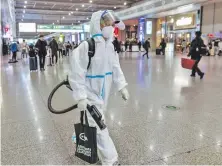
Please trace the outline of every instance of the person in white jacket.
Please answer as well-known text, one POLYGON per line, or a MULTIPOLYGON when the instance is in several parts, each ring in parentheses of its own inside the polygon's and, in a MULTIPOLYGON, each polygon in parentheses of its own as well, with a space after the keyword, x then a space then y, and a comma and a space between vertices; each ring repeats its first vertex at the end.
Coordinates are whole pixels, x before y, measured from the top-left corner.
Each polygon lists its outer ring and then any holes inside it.
MULTIPOLYGON (((92 14, 90 25, 90 32, 92 37, 95 41, 95 52, 94 57, 92 57, 90 66, 87 71, 87 67, 89 60, 88 52, 90 47, 86 41, 83 42, 74 50, 71 62, 72 66, 72 72, 70 76, 70 84, 73 90, 73 94, 74 100, 78 102, 78 107, 80 110, 87 110, 87 104, 96 106, 104 118, 103 112, 105 111, 112 83, 113 83, 117 89, 121 94, 123 99, 126 100, 129 98, 129 94, 126 88, 127 84, 119 63, 119 56, 115 51, 112 43, 114 28, 114 26, 119 26, 121 30, 125 27, 121 21, 116 19, 118 18, 112 13, 114 12, 106 10, 108 11, 99 11, 92 14)), ((89 123, 90 126, 97 127, 97 141, 98 155, 103 165, 112 165, 118 163, 118 155, 116 149, 107 129, 101 130, 91 116, 88 111, 86 111, 89 123)))

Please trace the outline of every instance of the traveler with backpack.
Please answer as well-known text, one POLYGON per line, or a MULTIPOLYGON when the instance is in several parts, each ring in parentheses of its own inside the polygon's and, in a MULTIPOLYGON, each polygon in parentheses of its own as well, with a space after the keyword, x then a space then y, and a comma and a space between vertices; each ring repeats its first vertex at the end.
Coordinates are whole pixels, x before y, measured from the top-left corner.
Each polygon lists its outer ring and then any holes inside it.
POLYGON ((143 47, 145 50, 146 51, 144 55, 143 53, 143 58, 146 54, 147 55, 147 59, 149 59, 149 55, 148 54, 150 46, 150 38, 149 38, 144 42, 143 47))
MULTIPOLYGON (((104 111, 105 111, 112 83, 113 83, 122 96, 125 101, 129 98, 129 94, 126 88, 127 84, 123 73, 120 66, 118 54, 115 52, 113 44, 111 39, 113 38, 114 26, 118 27, 119 19, 115 16, 113 11, 107 10, 105 11, 99 11, 92 14, 90 25, 90 31, 92 38, 87 41, 82 42, 75 50, 75 56, 73 56, 71 64, 72 70, 70 78, 70 85, 73 90, 73 94, 74 100, 78 102, 78 107, 81 111, 83 110, 87 110, 87 105, 95 105, 104 119, 104 111)), ((97 126, 97 145, 98 155, 103 165, 110 165, 117 164, 118 160, 118 155, 116 149, 112 140, 109 134, 107 127, 105 129, 101 130, 91 116, 88 111, 86 111, 89 125, 93 127, 97 126)))
POLYGON ((194 65, 192 70, 191 77, 195 77, 196 71, 200 77, 201 80, 204 76, 204 73, 199 69, 198 64, 200 61, 202 57, 201 53, 202 54, 204 54, 202 50, 204 50, 205 45, 204 44, 203 39, 202 41, 201 34, 203 34, 199 31, 197 31, 195 35, 196 35, 196 38, 191 42, 191 46, 190 51, 188 55, 189 56, 191 56, 191 59, 196 61, 194 65))
POLYGON ((58 58, 57 52, 58 50, 58 45, 56 39, 55 41, 55 37, 52 37, 52 40, 49 44, 50 47, 52 52, 52 62, 53 66, 55 64, 57 64, 58 58), (54 57, 56 57, 56 63, 54 63, 54 57))
POLYGON ((46 49, 47 43, 44 39, 43 35, 40 35, 40 37, 37 42, 36 41, 35 48, 39 49, 38 50, 39 62, 41 72, 42 71, 46 70, 44 69, 45 65, 45 58, 47 54, 47 50, 46 49))
POLYGON ((16 42, 12 42, 10 46, 10 49, 12 53, 12 59, 8 62, 11 63, 15 63, 19 61, 16 60, 17 50, 18 52, 18 47, 16 42))

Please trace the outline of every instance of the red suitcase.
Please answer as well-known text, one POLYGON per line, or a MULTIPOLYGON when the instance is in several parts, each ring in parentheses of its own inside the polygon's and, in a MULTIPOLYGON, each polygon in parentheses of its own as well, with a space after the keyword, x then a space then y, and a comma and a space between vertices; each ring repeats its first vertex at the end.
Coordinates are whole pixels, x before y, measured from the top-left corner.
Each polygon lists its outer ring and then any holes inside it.
POLYGON ((185 58, 181 58, 181 66, 186 69, 190 69, 190 71, 193 67, 195 63, 195 60, 185 58))

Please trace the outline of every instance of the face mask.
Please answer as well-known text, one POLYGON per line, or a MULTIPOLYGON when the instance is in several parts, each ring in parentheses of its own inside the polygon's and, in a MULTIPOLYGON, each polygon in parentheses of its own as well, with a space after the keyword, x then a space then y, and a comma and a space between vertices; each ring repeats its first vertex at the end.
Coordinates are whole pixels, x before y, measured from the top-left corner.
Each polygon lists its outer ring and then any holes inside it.
POLYGON ((107 39, 113 36, 114 28, 111 26, 107 26, 102 29, 102 33, 103 37, 107 39))

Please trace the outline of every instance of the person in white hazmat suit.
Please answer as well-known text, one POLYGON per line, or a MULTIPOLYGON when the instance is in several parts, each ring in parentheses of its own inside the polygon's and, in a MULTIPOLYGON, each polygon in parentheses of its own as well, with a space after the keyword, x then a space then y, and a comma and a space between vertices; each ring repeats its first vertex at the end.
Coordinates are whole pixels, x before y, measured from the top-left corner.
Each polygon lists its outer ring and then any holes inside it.
MULTIPOLYGON (((104 118, 103 112, 106 108, 106 106, 112 83, 113 83, 117 89, 121 94, 123 99, 126 100, 129 98, 129 94, 126 88, 127 84, 119 63, 119 58, 118 54, 114 51, 114 47, 112 43, 114 28, 114 26, 119 27, 119 29, 124 29, 125 25, 114 15, 113 11, 99 11, 92 14, 90 25, 90 32, 95 41, 95 52, 94 57, 92 57, 90 66, 87 71, 87 66, 89 62, 89 58, 88 54, 89 46, 87 41, 81 43, 73 53, 72 70, 70 77, 70 84, 73 90, 73 97, 77 101, 79 110, 87 110, 87 104, 96 106, 104 118)), ((89 113, 90 112, 86 111, 90 127, 91 126, 97 126, 97 141, 98 155, 103 165, 113 165, 114 163, 118 163, 118 155, 116 149, 112 140, 109 135, 108 129, 100 130, 96 123, 89 113)))

